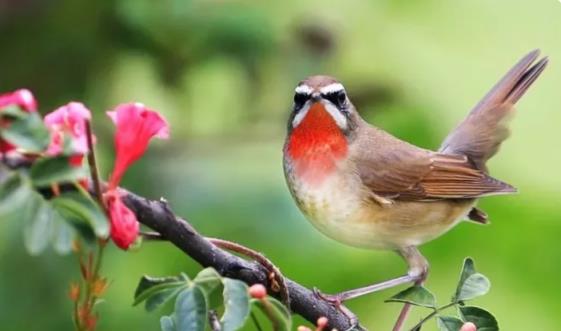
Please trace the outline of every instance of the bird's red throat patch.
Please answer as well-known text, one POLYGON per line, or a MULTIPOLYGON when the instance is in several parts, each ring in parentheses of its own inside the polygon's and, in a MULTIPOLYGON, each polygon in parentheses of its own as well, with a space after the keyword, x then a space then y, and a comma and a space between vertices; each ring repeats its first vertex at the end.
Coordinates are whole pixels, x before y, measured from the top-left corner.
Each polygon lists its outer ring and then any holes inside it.
POLYGON ((294 172, 296 176, 309 184, 315 185, 320 184, 336 169, 337 162, 347 156, 348 150, 348 144, 345 136, 334 120, 321 103, 317 102, 312 105, 303 119, 292 131, 287 144, 287 153, 293 162, 294 172))

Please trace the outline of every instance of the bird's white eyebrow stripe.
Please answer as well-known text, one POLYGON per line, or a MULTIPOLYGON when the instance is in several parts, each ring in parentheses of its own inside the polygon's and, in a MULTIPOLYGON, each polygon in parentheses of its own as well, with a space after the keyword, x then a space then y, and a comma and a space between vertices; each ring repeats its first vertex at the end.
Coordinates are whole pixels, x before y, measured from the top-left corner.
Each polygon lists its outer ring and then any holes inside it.
POLYGON ((313 90, 312 89, 311 87, 305 84, 304 84, 297 86, 295 89, 295 93, 302 94, 311 94, 313 90))
POLYGON ((323 94, 327 94, 336 92, 344 90, 344 88, 342 84, 338 83, 333 83, 331 84, 330 84, 321 88, 320 91, 323 94))

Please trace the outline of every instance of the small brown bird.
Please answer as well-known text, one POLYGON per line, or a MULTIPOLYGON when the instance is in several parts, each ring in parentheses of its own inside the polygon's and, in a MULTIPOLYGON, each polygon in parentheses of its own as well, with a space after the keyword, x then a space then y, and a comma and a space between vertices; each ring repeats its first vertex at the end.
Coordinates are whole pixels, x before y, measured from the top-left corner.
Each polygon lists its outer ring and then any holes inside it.
POLYGON ((430 151, 405 142, 365 122, 350 101, 342 84, 329 76, 312 76, 300 82, 295 89, 293 110, 289 120, 287 137, 284 148, 284 170, 289 189, 300 209, 317 229, 333 239, 352 246, 379 249, 395 250, 405 259, 409 267, 405 275, 380 283, 323 297, 335 303, 408 282, 423 283, 428 271, 428 263, 418 250, 418 246, 443 234, 464 219, 485 223, 486 214, 475 207, 477 199, 485 196, 514 193, 517 189, 490 176, 485 164, 496 152, 509 133, 505 120, 514 112, 513 106, 543 71, 548 61, 545 57, 533 65, 540 53, 536 49, 521 59, 472 110, 464 121, 447 136, 438 151, 430 151))

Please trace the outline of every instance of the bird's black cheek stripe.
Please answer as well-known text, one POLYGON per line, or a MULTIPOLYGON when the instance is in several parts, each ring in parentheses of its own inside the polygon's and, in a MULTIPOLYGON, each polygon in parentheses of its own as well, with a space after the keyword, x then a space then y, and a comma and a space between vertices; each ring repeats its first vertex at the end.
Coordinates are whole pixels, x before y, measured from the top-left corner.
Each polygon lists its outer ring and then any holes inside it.
POLYGON ((310 99, 310 95, 309 94, 299 93, 295 93, 294 98, 294 111, 296 112, 300 110, 306 102, 310 99))

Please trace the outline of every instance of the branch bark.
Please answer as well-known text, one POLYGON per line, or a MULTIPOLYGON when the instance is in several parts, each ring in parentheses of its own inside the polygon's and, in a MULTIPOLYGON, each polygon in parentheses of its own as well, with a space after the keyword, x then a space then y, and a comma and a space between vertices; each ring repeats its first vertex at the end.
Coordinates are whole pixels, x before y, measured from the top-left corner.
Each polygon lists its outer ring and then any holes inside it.
MULTIPOLYGON (((124 189, 120 189, 124 202, 135 214, 139 222, 157 232, 165 239, 177 247, 204 267, 212 267, 223 276, 240 280, 250 285, 259 283, 271 288, 270 270, 257 262, 246 260, 214 245, 211 241, 200 234, 184 219, 175 215, 165 200, 161 199, 157 201, 144 198, 124 189)), ((288 290, 290 307, 291 311, 302 316, 314 325, 319 317, 326 317, 329 322, 327 329, 348 330, 365 330, 361 325, 353 325, 354 314, 343 305, 338 309, 333 305, 319 298, 309 289, 288 278, 284 278, 284 284, 288 290)), ((8 158, 1 161, 11 169, 23 168, 31 166, 29 160, 8 158)), ((270 291, 272 295, 282 300, 281 293, 270 291)), ((90 193, 95 195, 95 190, 92 186, 90 193)))
MULTIPOLYGON (((270 285, 268 271, 261 265, 253 261, 248 261, 217 247, 197 232, 186 220, 179 217, 174 214, 165 200, 156 201, 144 198, 126 190, 122 190, 123 200, 128 207, 135 213, 140 223, 144 224, 161 235, 204 267, 212 267, 223 276, 241 280, 250 285, 257 283, 270 285)), ((342 310, 316 297, 312 291, 290 279, 285 278, 285 282, 288 289, 290 300, 290 309, 315 325, 318 318, 323 316, 328 318, 329 322, 328 329, 334 328, 338 330, 350 330, 353 326, 350 319, 342 310)), ((356 326, 356 330, 365 330, 360 326, 356 326)), ((270 293, 280 298, 280 293, 270 293)))

